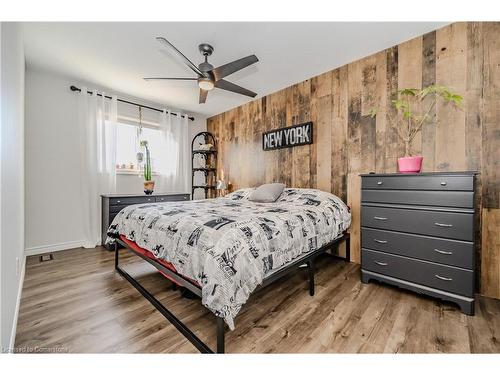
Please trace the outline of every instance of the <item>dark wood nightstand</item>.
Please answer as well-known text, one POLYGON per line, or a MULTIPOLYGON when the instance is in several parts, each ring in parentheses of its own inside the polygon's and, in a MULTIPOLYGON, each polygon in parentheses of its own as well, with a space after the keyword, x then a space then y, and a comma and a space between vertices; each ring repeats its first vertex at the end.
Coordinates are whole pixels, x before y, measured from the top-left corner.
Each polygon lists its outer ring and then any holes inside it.
MULTIPOLYGON (((117 194, 101 195, 102 219, 101 230, 102 228, 102 241, 103 247, 107 236, 107 231, 115 216, 124 208, 130 205, 149 203, 175 201, 185 201, 190 200, 190 194, 180 193, 159 193, 151 195, 137 194, 138 195, 130 194, 117 194)), ((109 251, 111 249, 107 247, 109 251)))

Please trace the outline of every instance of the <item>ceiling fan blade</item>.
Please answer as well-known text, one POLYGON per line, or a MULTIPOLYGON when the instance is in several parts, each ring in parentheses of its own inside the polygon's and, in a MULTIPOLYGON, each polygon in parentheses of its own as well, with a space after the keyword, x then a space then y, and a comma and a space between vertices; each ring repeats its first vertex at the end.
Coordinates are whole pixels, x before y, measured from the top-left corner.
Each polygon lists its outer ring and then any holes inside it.
POLYGON ((164 77, 145 77, 142 79, 147 81, 154 80, 196 80, 199 78, 182 78, 164 77))
POLYGON ((186 65, 198 75, 200 76, 204 76, 200 69, 183 54, 171 43, 169 41, 162 37, 156 37, 156 41, 157 40, 161 43, 166 46, 172 51, 179 57, 181 58, 186 65))
POLYGON ((257 94, 251 91, 237 85, 228 81, 222 79, 217 81, 214 84, 217 88, 229 91, 248 96, 253 97, 255 97, 257 94))
POLYGON ((207 90, 204 90, 200 88, 199 91, 199 104, 202 104, 206 102, 206 100, 208 92, 207 90))
POLYGON ((246 67, 259 61, 255 55, 252 55, 245 57, 226 64, 213 69, 211 72, 213 74, 215 81, 217 81, 229 75, 246 67))

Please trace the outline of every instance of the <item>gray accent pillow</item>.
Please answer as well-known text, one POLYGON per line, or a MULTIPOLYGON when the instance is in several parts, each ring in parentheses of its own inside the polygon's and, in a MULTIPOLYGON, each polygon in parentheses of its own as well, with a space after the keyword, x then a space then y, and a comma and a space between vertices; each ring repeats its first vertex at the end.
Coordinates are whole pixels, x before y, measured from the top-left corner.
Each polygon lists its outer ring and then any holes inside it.
POLYGON ((267 203, 275 202, 279 198, 283 191, 286 186, 282 183, 273 183, 269 184, 265 184, 260 186, 251 193, 248 200, 256 202, 267 203))

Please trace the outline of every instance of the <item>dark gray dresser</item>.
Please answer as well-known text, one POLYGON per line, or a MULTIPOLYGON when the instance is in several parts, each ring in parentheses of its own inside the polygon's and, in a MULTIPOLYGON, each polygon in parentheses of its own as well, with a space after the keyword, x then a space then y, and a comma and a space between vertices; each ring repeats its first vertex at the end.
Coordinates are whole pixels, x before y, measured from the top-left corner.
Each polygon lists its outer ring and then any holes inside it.
POLYGON ((362 174, 361 231, 361 249, 362 282, 366 283, 371 279, 389 283, 404 288, 457 303, 463 312, 469 315, 474 315, 475 256, 474 245, 474 216, 475 210, 474 187, 474 172, 443 173, 399 174, 362 174))
POLYGON ((136 204, 160 202, 175 201, 181 201, 190 200, 190 194, 180 193, 163 193, 165 194, 157 193, 159 194, 147 195, 143 194, 131 195, 109 194, 111 195, 101 195, 102 213, 102 243, 104 243, 107 237, 107 231, 112 221, 121 209, 130 205, 136 204))

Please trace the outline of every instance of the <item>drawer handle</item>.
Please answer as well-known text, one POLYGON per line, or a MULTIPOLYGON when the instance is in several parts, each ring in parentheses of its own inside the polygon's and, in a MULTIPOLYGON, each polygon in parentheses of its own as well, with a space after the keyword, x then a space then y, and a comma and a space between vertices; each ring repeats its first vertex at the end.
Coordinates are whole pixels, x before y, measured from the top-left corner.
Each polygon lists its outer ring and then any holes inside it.
POLYGON ((375 261, 373 262, 376 263, 378 265, 382 266, 386 266, 389 264, 385 262, 375 261))
POLYGON ((388 219, 385 217, 381 217, 375 216, 374 218, 375 220, 379 220, 384 221, 388 219))
POLYGON ((449 251, 445 251, 437 249, 434 249, 435 252, 446 255, 453 255, 453 252, 449 251))
POLYGON ((441 227, 445 227, 450 228, 448 227, 453 227, 453 225, 452 224, 448 224, 435 222, 434 224, 437 226, 441 227))
POLYGON ((386 240, 383 240, 375 239, 373 241, 381 244, 385 244, 389 241, 386 240))
POLYGON ((447 182, 441 182, 440 185, 442 186, 446 186, 447 184, 447 182))
POLYGON ((377 185, 382 185, 383 183, 383 181, 379 181, 378 180, 377 185))
POLYGON ((451 278, 444 277, 437 274, 435 274, 435 277, 441 280, 446 281, 453 281, 453 279, 451 278))

